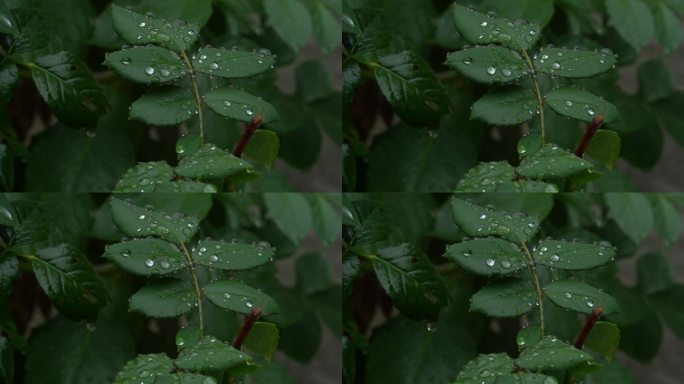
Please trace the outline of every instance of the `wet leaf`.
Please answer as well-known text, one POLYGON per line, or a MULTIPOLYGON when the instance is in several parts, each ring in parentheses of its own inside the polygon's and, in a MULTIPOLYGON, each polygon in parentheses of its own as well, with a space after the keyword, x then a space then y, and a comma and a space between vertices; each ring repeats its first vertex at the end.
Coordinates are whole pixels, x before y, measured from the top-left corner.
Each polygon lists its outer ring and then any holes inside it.
POLYGON ((261 117, 265 124, 279 120, 279 115, 274 107, 260 98, 252 95, 244 91, 232 88, 220 88, 208 92, 204 96, 204 100, 212 111, 220 115, 248 123, 257 116, 261 117))
POLYGON ((500 44, 515 50, 527 50, 535 44, 540 37, 541 31, 539 24, 523 22, 522 20, 514 21, 508 20, 503 18, 491 17, 464 6, 454 4, 453 8, 455 25, 457 29, 463 36, 467 40, 472 44, 487 44, 491 43, 500 44))
POLYGON ((279 332, 277 327, 274 323, 260 322, 256 322, 250 331, 244 343, 244 347, 270 362, 273 356, 277 350, 279 338, 279 332))
POLYGON ((510 49, 498 46, 482 46, 449 53, 445 64, 459 71, 466 77, 475 81, 488 84, 497 83, 504 83, 516 80, 527 75, 528 69, 522 57, 517 52, 510 49))
POLYGON ((549 283, 544 289, 546 296, 555 304, 561 307, 588 314, 591 313, 594 308, 599 307, 603 308, 605 315, 609 315, 614 313, 619 312, 619 306, 613 297, 585 283, 571 280, 560 280, 549 283))
POLYGON ((131 296, 130 303, 130 310, 144 314, 151 317, 162 318, 179 316, 192 310, 197 304, 197 298, 193 287, 188 281, 178 280, 168 280, 164 281, 154 282, 148 284, 131 296))
POLYGON ((266 130, 256 130, 249 141, 244 152, 244 156, 256 163, 261 165, 270 170, 275 162, 276 161, 280 146, 280 141, 277 134, 275 132, 266 130))
POLYGON ((470 309, 474 311, 478 311, 491 316, 498 317, 514 317, 528 312, 537 307, 537 297, 531 281, 518 280, 499 280, 486 286, 473 295, 470 309))
POLYGON ((164 354, 150 354, 146 355, 140 355, 127 363, 118 374, 113 384, 141 384, 153 384, 157 376, 170 373, 173 368, 173 363, 171 359, 164 354))
POLYGON ((585 341, 585 346, 591 350, 597 353, 608 361, 612 361, 619 346, 620 340, 620 330, 616 324, 608 322, 598 321, 594 326, 585 341))
POLYGON ((531 90, 517 87, 509 87, 492 90, 474 103, 471 112, 471 119, 477 119, 495 125, 516 125, 529 120, 536 116, 538 109, 538 103, 531 90))
POLYGON ((574 242, 546 239, 539 242, 533 252, 536 263, 556 268, 568 270, 580 270, 593 268, 604 264, 612 260, 615 255, 615 250, 609 243, 603 242, 591 244, 572 241, 574 242))
POLYGON ((200 240, 193 249, 192 254, 194 260, 196 264, 203 265, 212 268, 227 270, 241 270, 253 268, 261 265, 271 260, 274 256, 274 252, 271 246, 267 244, 243 244, 236 242, 229 242, 210 240, 200 240))
POLYGON ((479 206, 457 198, 453 198, 451 202, 454 219, 456 223, 467 235, 476 237, 497 236, 516 243, 523 242, 528 242, 536 233, 538 229, 540 221, 538 217, 525 215, 524 213, 511 213, 496 211, 479 206))
POLYGON ((175 173, 184 177, 203 180, 208 179, 212 179, 225 178, 250 169, 252 168, 249 163, 235 156, 229 152, 223 150, 212 144, 208 144, 203 146, 198 150, 182 158, 175 169, 175 173))
POLYGON ((118 182, 114 190, 116 192, 153 192, 158 185, 170 182, 174 178, 173 170, 166 162, 149 162, 147 163, 140 163, 134 167, 129 169, 118 182))
POLYGON ((467 270, 471 272, 486 276, 493 275, 503 275, 512 273, 527 266, 527 261, 524 255, 518 246, 508 241, 496 238, 479 239, 467 240, 459 243, 453 244, 448 247, 444 256, 454 261, 467 270))
POLYGON ((604 122, 608 123, 620 120, 620 114, 614 105, 597 96, 583 90, 572 88, 560 88, 550 92, 544 96, 547 104, 557 113, 564 116, 587 122, 591 122, 595 116, 604 116, 604 122))
POLYGON ((276 313, 278 309, 277 305, 272 298, 258 290, 237 281, 229 280, 223 280, 210 283, 203 288, 206 297, 214 304, 222 308, 228 309, 239 313, 250 314, 253 309, 259 307, 262 311, 262 315, 266 316, 276 313))
POLYGON ((179 248, 175 245, 164 240, 147 238, 145 239, 134 239, 119 243, 109 245, 106 249, 104 255, 126 271, 139 275, 145 276, 156 275, 164 275, 169 274, 181 269, 185 268, 185 260, 179 248))
POLYGON ((607 71, 614 67, 616 60, 616 56, 610 50, 606 49, 599 51, 594 51, 574 50, 565 48, 543 47, 535 57, 534 62, 535 67, 538 72, 545 73, 554 76, 569 78, 578 78, 594 76, 607 71))
POLYGON ((508 183, 515 178, 515 170, 508 162, 502 161, 494 162, 481 163, 467 172, 464 177, 459 183, 457 189, 458 192, 494 192, 500 184, 508 183))
POLYGON ((193 95, 188 89, 177 87, 169 87, 150 91, 137 100, 131 106, 129 117, 152 125, 174 125, 190 119, 194 114, 197 109, 193 95))
POLYGON ((613 169, 619 157, 621 148, 621 141, 620 137, 616 132, 607 130, 598 130, 587 147, 586 154, 609 169, 613 169))
POLYGON ((176 53, 164 48, 153 46, 145 46, 143 47, 135 47, 112 52, 106 56, 104 63, 127 79, 143 84, 162 83, 173 81, 186 74, 185 69, 180 58, 176 53))
POLYGON ((543 179, 562 178, 570 176, 580 172, 592 169, 591 163, 578 157, 554 144, 546 144, 539 150, 533 154, 524 158, 523 159, 517 169, 517 173, 523 176, 535 179, 543 179))
POLYGON ((191 46, 198 38, 199 28, 198 24, 189 24, 182 22, 176 22, 172 23, 160 18, 150 17, 136 13, 128 9, 112 4, 112 14, 114 29, 128 44, 142 45, 151 43, 160 45, 173 50, 184 50, 191 46))
POLYGON ((514 360, 504 353, 491 354, 481 355, 467 363, 458 375, 454 384, 495 384, 499 376, 511 373, 514 369, 514 360))
POLYGON ((18 73, 18 69, 15 63, 14 63, 8 59, 3 59, 5 60, 0 61, 0 101, 3 105, 8 104, 12 95, 14 88, 17 83, 19 78, 18 73))
POLYGON ((214 371, 225 370, 252 360, 248 355, 219 340, 212 336, 204 336, 201 340, 182 351, 174 362, 177 367, 192 371, 214 371))
POLYGON ((134 205, 131 203, 114 198, 111 200, 112 212, 112 218, 115 224, 126 234, 133 237, 156 236, 174 242, 185 242, 191 238, 197 232, 199 219, 195 216, 189 216, 182 213, 175 213, 171 215, 167 213, 150 208, 148 209, 134 205))
POLYGON ((535 371, 554 370, 560 370, 567 369, 592 360, 591 356, 558 339, 557 337, 548 335, 544 337, 541 341, 530 347, 523 350, 515 363, 519 367, 535 371))
POLYGON ((204 47, 193 57, 193 68, 198 72, 225 78, 240 78, 253 76, 267 71, 273 67, 275 60, 274 56, 267 50, 251 51, 228 50, 219 48, 208 47, 204 47))

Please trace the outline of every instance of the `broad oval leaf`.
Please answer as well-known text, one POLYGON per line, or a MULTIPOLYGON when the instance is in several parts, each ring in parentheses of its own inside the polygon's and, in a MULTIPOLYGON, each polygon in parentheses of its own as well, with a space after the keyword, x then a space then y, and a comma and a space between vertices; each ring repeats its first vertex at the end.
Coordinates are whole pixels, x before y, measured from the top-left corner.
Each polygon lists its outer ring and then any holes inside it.
POLYGON ((605 123, 613 122, 620 119, 620 114, 614 105, 597 96, 583 90, 572 88, 560 88, 550 92, 544 96, 546 103, 557 113, 564 116, 587 122, 591 122, 595 116, 603 116, 605 123))
POLYGON ((495 354, 490 354, 480 355, 466 364, 456 378, 455 384, 495 384, 499 376, 509 374, 514 371, 514 360, 504 353, 499 353, 495 354))
POLYGON ((175 173, 181 176, 193 179, 198 179, 202 180, 207 179, 225 178, 236 174, 240 172, 250 170, 251 168, 250 164, 228 152, 221 149, 212 144, 207 144, 191 154, 182 158, 175 169, 175 173))
POLYGON ((174 176, 173 169, 166 163, 161 161, 157 162, 140 163, 134 167, 129 169, 118 182, 115 188, 114 192, 140 192, 142 193, 154 191, 157 185, 170 182, 174 176))
POLYGON ((168 87, 150 91, 134 102, 131 106, 129 114, 130 118, 154 125, 174 125, 187 120, 193 116, 197 109, 194 97, 190 90, 178 87, 168 87))
POLYGON ((271 169, 277 158, 280 146, 280 140, 278 136, 275 132, 267 130, 256 130, 250 139, 244 151, 244 156, 256 163, 264 166, 269 170, 271 169))
POLYGON ((274 253, 273 249, 269 245, 255 244, 242 244, 238 243, 210 240, 200 240, 192 252, 193 259, 195 263, 213 268, 228 270, 241 270, 253 268, 272 260, 274 253))
POLYGON ((155 236, 174 242, 185 242, 194 236, 198 229, 199 217, 186 215, 182 213, 175 213, 171 215, 167 213, 134 205, 132 203, 114 198, 111 200, 112 214, 112 220, 126 235, 134 237, 155 236))
POLYGON ((177 54, 165 48, 153 46, 144 46, 125 49, 109 53, 105 59, 104 64, 108 66, 126 78, 133 81, 146 84, 170 82, 186 74, 186 71, 180 58, 177 54))
POLYGON ((244 343, 245 348, 264 358, 270 362, 277 349, 279 340, 279 332, 278 328, 275 324, 266 322, 256 322, 250 331, 244 343))
POLYGON ((249 356, 212 336, 205 336, 201 340, 182 351, 174 362, 177 367, 192 371, 216 371, 225 370, 252 360, 249 356))
POLYGON ((188 281, 178 280, 166 280, 168 281, 153 282, 148 284, 131 296, 130 303, 130 310, 144 314, 148 316, 160 318, 171 317, 175 317, 188 312, 194 308, 197 304, 197 298, 193 287, 188 281))
POLYGON ((193 67, 198 72, 226 78, 240 78, 253 76, 265 72, 273 67, 275 59, 273 55, 267 50, 262 50, 250 52, 209 47, 204 47, 193 58, 193 67))
POLYGON ((513 21, 501 18, 491 17, 464 6, 455 4, 453 7, 453 15, 456 28, 463 36, 467 40, 473 44, 488 44, 493 43, 502 45, 515 50, 527 50, 533 46, 540 37, 541 29, 539 25, 535 23, 528 23, 521 20, 513 21))
POLYGON ((640 51, 653 37, 655 30, 652 13, 646 2, 639 0, 605 0, 606 11, 611 23, 616 29, 622 38, 637 51, 640 51))
POLYGON ((459 183, 457 187, 457 192, 494 192, 500 184, 511 182, 515 177, 515 170, 508 162, 502 161, 494 162, 481 163, 467 172, 464 177, 459 183))
POLYGON ((408 243, 397 246, 383 249, 377 252, 377 256, 371 261, 379 282, 397 307, 406 316, 413 319, 436 319, 441 308, 446 305, 448 295, 443 282, 428 259, 417 249, 408 243))
POLYGON ((558 193, 559 191, 558 187, 554 184, 536 181, 532 180, 518 179, 506 183, 502 183, 497 185, 496 192, 514 192, 518 193, 523 192, 533 192, 554 193, 558 193))
POLYGON ((531 155, 524 158, 523 159, 517 169, 517 173, 522 176, 534 179, 543 179, 562 178, 570 176, 580 172, 592 169, 593 167, 591 163, 561 148, 554 144, 545 144, 543 147, 531 155))
POLYGON ((533 252, 536 263, 556 268, 568 270, 580 270, 592 268, 605 264, 613 258, 615 254, 613 247, 609 243, 604 242, 593 244, 546 239, 540 242, 535 248, 533 252))
POLYGON ((262 2, 264 11, 271 25, 277 34, 287 46, 296 52, 306 44, 310 39, 313 33, 313 23, 311 13, 305 4, 297 0, 265 0, 262 2))
POLYGON ((173 369, 173 362, 169 357, 164 354, 148 354, 146 355, 140 355, 127 363, 117 375, 114 384, 154 384, 157 376, 159 376, 170 373, 173 369))
POLYGON ((508 241, 496 238, 486 238, 484 239, 473 239, 450 245, 447 249, 444 256, 455 261, 461 266, 467 270, 478 274, 487 276, 492 275, 503 275, 512 273, 527 266, 527 261, 524 255, 518 246, 508 241))
POLYGON ((407 123, 418 127, 427 126, 434 126, 438 124, 442 116, 448 112, 449 106, 448 96, 435 74, 428 64, 414 53, 410 51, 405 51, 400 53, 382 57, 373 66, 376 80, 381 91, 401 119, 407 123))
POLYGON ((610 218, 614 220, 618 227, 635 243, 639 244, 652 230, 655 224, 653 208, 650 203, 646 195, 635 193, 606 193, 604 196, 610 218))
POLYGON ((523 59, 517 52, 507 48, 498 46, 482 46, 449 53, 445 64, 457 70, 469 79, 479 82, 488 84, 497 83, 504 83, 516 80, 528 74, 528 69, 523 59))
POLYGON ((536 116, 538 109, 538 103, 532 91, 528 89, 517 87, 507 87, 509 88, 494 89, 475 102, 472 107, 471 114, 471 119, 477 119, 495 125, 514 125, 522 123, 531 119, 536 116))
POLYGON ((181 350, 186 348, 194 344, 199 341, 201 337, 201 333, 198 325, 189 325, 180 329, 177 333, 175 339, 176 346, 181 350))
POLYGON ((105 114, 107 107, 107 101, 101 89, 84 63, 68 51, 55 54, 38 58, 35 63, 30 65, 32 75, 36 88, 58 118, 67 125, 78 127, 86 125, 94 125, 100 115, 105 114))
POLYGON ((114 28, 121 38, 130 44, 138 45, 149 44, 158 44, 173 50, 185 50, 197 40, 200 27, 196 24, 190 24, 182 22, 177 22, 171 23, 163 19, 142 15, 125 8, 112 4, 112 16, 114 28))
POLYGON ((248 314, 255 308, 260 308, 264 316, 276 313, 278 309, 277 305, 273 299, 260 291, 240 282, 231 280, 223 280, 210 283, 203 288, 206 297, 214 304, 222 308, 225 308, 239 313, 248 314))
POLYGON ((279 118, 278 113, 274 107, 260 98, 252 95, 242 90, 231 88, 220 88, 208 92, 203 96, 204 100, 212 111, 222 116, 228 117, 240 121, 249 122, 257 116, 261 117, 264 123, 276 122, 279 118))
POLYGON ((609 361, 612 361, 618 349, 620 341, 620 330, 616 323, 598 321, 591 330, 586 340, 584 345, 609 361))
MULTIPOLYGON (((554 377, 536 373, 522 372, 512 373, 504 375, 497 377, 495 384, 558 384, 558 381, 554 377)), ((473 380, 472 384, 481 384, 478 382, 473 380)))
POLYGON ((560 280, 549 283, 544 289, 546 295, 552 302, 561 307, 588 314, 596 307, 602 307, 604 315, 609 315, 619 311, 619 307, 615 299, 609 295, 583 282, 568 280, 560 280))
POLYGON ((473 295, 470 309, 495 317, 514 317, 533 310, 537 305, 537 299, 535 291, 531 282, 522 280, 504 280, 494 282, 483 288, 473 295))
POLYGON ((597 131, 591 140, 586 150, 586 154, 609 169, 613 169, 619 157, 621 148, 621 139, 617 132, 602 129, 597 131))
POLYGON ((60 313, 73 320, 88 319, 95 319, 100 308, 107 304, 107 295, 104 285, 89 263, 85 256, 71 245, 63 244, 56 246, 39 250, 34 258, 31 258, 33 271, 38 282, 60 313))
POLYGON ((199 182, 188 180, 180 179, 172 182, 160 183, 155 185, 154 192, 165 193, 216 193, 217 189, 215 185, 206 183, 199 182))
POLYGON ((540 221, 538 217, 526 215, 522 213, 517 213, 513 214, 505 212, 491 210, 454 197, 451 202, 452 210, 455 223, 469 236, 483 237, 490 236, 498 236, 510 241, 517 243, 522 242, 528 242, 536 233, 538 229, 540 221))
POLYGON ((144 276, 157 275, 165 275, 176 271, 185 267, 185 262, 180 250, 177 246, 164 240, 148 238, 144 239, 137 239, 109 245, 106 249, 104 255, 126 271, 144 276))
POLYGON ((599 51, 595 51, 573 50, 564 48, 544 47, 540 51, 534 58, 535 69, 539 72, 567 78, 578 78, 594 76, 602 73, 614 67, 616 60, 616 56, 608 49, 603 49, 599 51))
MULTIPOLYGON (((208 376, 180 371, 177 372, 156 376, 154 382, 151 384, 215 384, 216 382, 212 376, 208 376)), ((139 383, 147 384, 143 382, 133 382, 129 384, 141 384, 139 383)))
POLYGON ((554 336, 548 335, 543 338, 537 343, 523 350, 515 363, 519 367, 535 371, 554 370, 562 370, 571 368, 585 362, 593 360, 590 355, 560 340, 554 336))

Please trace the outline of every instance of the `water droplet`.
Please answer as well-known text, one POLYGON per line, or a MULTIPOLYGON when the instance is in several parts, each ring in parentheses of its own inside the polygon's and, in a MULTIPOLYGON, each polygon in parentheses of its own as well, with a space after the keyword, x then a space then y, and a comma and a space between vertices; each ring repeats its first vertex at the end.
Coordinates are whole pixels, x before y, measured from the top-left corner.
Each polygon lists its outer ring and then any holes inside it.
POLYGON ((468 57, 466 57, 463 61, 463 62, 465 65, 469 65, 473 62, 472 58, 468 57))
POLYGON ((229 107, 233 104, 229 101, 227 100, 223 102, 224 106, 229 107))
POLYGON ((432 322, 428 322, 426 326, 426 330, 429 332, 433 332, 437 330, 437 326, 436 323, 432 322))
POLYGON ((146 25, 146 23, 144 22, 140 22, 139 25, 139 27, 145 27, 146 25))
POLYGON ((121 256, 124 257, 129 257, 131 254, 132 253, 128 250, 124 250, 121 252, 121 256))
POLYGON ((219 260, 218 256, 216 255, 211 255, 210 257, 210 261, 215 262, 219 260))
POLYGON ((153 267, 155 263, 152 259, 148 259, 145 261, 145 265, 148 267, 153 267))
POLYGON ((143 220, 147 217, 145 215, 141 215, 137 218, 140 220, 143 220))
POLYGON ((511 267, 511 263, 507 261, 502 261, 502 263, 501 264, 504 269, 507 269, 511 267))
POLYGON ((252 304, 251 300, 247 299, 245 301, 245 306, 248 308, 252 308, 253 306, 253 302, 252 304))
POLYGON ((591 116, 593 116, 595 113, 596 112, 592 109, 590 107, 587 111, 587 113, 591 116))
POLYGON ((566 106, 570 107, 574 104, 570 101, 568 100, 565 102, 566 106))
POLYGON ((490 75, 494 75, 496 72, 496 68, 492 67, 488 67, 487 69, 487 73, 490 75))
POLYGON ((482 214, 479 218, 482 220, 486 219, 487 215, 486 217, 486 214, 482 214))
POLYGON ((210 69, 214 70, 219 69, 219 65, 216 63, 211 63, 209 67, 210 67, 210 69))
POLYGON ((468 249, 467 249, 463 251, 462 254, 465 257, 470 257, 472 255, 472 251, 468 249))
POLYGON ((502 75, 505 77, 509 77, 513 74, 512 73, 509 69, 503 69, 502 71, 502 75))
POLYGON ((163 269, 167 269, 171 266, 170 265, 168 262, 164 261, 163 260, 160 264, 161 268, 163 269))
POLYGON ((147 67, 145 70, 145 72, 149 75, 150 75, 154 74, 155 70, 153 67, 147 67))
POLYGON ((590 308, 594 307, 594 303, 593 302, 589 300, 589 301, 586 302, 586 305, 590 308))
POLYGON ((555 61, 552 65, 552 68, 555 69, 560 69, 561 67, 560 63, 556 62, 555 61))
POLYGON ((225 293, 223 294, 224 298, 229 299, 231 298, 231 295, 229 293, 225 293))
POLYGON ((564 296, 569 299, 570 298, 572 298, 572 294, 568 292, 564 293, 564 296))
POLYGON ((126 57, 122 59, 121 63, 125 65, 129 65, 131 61, 130 58, 126 57))
POLYGON ((557 254, 553 254, 555 255, 552 255, 550 259, 552 260, 550 261, 556 262, 560 260, 560 258, 557 254))
POLYGON ((251 108, 247 108, 245 111, 245 112, 248 116, 252 116, 254 113, 254 112, 251 108))
POLYGON ((170 71, 166 69, 161 69, 160 72, 161 76, 166 77, 168 77, 170 75, 170 71))
POLYGON ((486 265, 490 267, 493 267, 495 265, 496 261, 490 258, 486 260, 486 265))
POLYGON ((199 56, 200 60, 206 60, 207 58, 207 56, 203 54, 199 56))

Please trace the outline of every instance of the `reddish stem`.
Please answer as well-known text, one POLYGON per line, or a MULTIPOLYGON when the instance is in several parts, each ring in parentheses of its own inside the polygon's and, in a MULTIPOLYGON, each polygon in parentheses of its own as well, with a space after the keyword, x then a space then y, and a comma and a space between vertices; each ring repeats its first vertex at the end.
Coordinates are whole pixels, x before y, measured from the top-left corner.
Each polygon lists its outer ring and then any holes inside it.
POLYGON ((244 342, 253 326, 261 315, 262 313, 262 308, 256 307, 251 310, 250 314, 246 317, 242 327, 236 337, 233 343, 233 347, 240 350, 244 342))
POLYGON ((590 333, 596 323, 602 315, 604 311, 602 307, 595 307, 589 315, 583 327, 577 336, 574 345, 576 348, 581 349, 586 339, 590 333))
POLYGON ((239 140, 233 151, 233 154, 238 157, 241 157, 250 139, 256 130, 260 127, 263 122, 262 117, 257 115, 246 125, 242 135, 239 140))
POLYGON ((600 128, 604 121, 604 117, 602 115, 598 115, 593 118, 575 151, 575 156, 582 157, 592 139, 599 128, 600 128))

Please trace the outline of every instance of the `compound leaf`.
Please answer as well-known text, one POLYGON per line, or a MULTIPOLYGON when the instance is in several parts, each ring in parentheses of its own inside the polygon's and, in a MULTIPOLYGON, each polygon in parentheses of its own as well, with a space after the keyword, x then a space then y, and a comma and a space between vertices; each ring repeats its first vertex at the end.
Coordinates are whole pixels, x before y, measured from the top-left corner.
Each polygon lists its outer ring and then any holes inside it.
POLYGON ((274 107, 260 98, 238 89, 230 88, 220 88, 208 92, 204 96, 204 100, 212 111, 222 116, 228 117, 240 121, 249 122, 259 115, 265 124, 279 120, 279 115, 274 107))
POLYGON ((186 178, 205 180, 203 179, 210 179, 225 178, 241 172, 250 170, 251 167, 249 163, 235 156, 231 153, 223 150, 212 144, 208 144, 202 146, 196 151, 182 158, 175 169, 175 173, 186 178))
POLYGON ((483 237, 488 236, 498 236, 515 243, 523 242, 527 242, 536 234, 540 222, 539 218, 520 213, 512 214, 487 209, 457 198, 453 198, 451 202, 454 220, 459 227, 469 236, 483 237))
POLYGON ((197 109, 192 93, 187 89, 179 87, 168 87, 150 91, 134 102, 131 106, 129 115, 131 119, 135 119, 153 125, 174 125, 187 120, 192 117, 197 109))
POLYGON ((199 240, 197 245, 193 248, 192 255, 195 263, 213 268, 228 270, 241 270, 253 268, 261 265, 271 260, 274 255, 273 249, 267 244, 242 244, 234 242, 228 243, 223 241, 209 240, 199 240))
POLYGON ((591 361, 592 357, 588 354, 558 339, 557 337, 548 335, 537 343, 523 350, 515 363, 519 367, 535 371, 552 370, 561 370, 571 368, 585 362, 591 361))
POLYGON ((219 340, 212 336, 205 336, 198 342, 180 352, 178 358, 173 362, 180 368, 192 371, 216 371, 225 370, 247 362, 251 361, 250 357, 246 354, 219 340))
POLYGON ((516 80, 527 75, 528 70, 522 57, 517 52, 510 49, 498 46, 482 46, 449 53, 445 64, 459 71, 466 77, 475 81, 488 84, 497 83, 504 83, 516 80))
POLYGON ((173 169, 165 162, 162 161, 158 162, 154 162, 140 163, 134 167, 129 169, 118 182, 115 188, 114 192, 138 192, 142 193, 154 191, 158 185, 170 182, 174 176, 173 169))
POLYGON ((240 282, 231 280, 222 280, 209 283, 203 289, 206 297, 214 304, 222 308, 228 309, 239 313, 250 314, 253 309, 258 307, 262 310, 262 315, 266 316, 278 312, 278 307, 273 299, 260 291, 240 282))
POLYGON ((600 51, 595 51, 573 50, 564 48, 544 47, 540 51, 534 58, 534 64, 537 71, 543 73, 568 78, 578 78, 594 76, 605 72, 614 67, 616 61, 616 57, 609 49, 603 49, 600 51))
POLYGON ((172 242, 185 242, 191 238, 197 232, 199 221, 198 217, 194 216, 190 216, 180 213, 176 213, 172 216, 164 212, 145 208, 134 205, 132 203, 114 198, 111 200, 112 214, 112 218, 114 222, 126 235, 134 237, 157 236, 172 242))
POLYGON ((459 183, 456 190, 459 192, 494 192, 499 185, 511 182, 515 177, 515 170, 507 161, 501 161, 497 162, 492 162, 480 163, 475 167, 470 169, 459 183))
POLYGON ((134 47, 109 53, 106 57, 104 63, 127 79, 144 84, 159 83, 164 83, 173 81, 186 74, 185 68, 179 56, 175 53, 165 48, 154 46, 146 46, 142 47, 134 47))
POLYGON ((588 314, 596 307, 601 307, 604 314, 609 315, 619 311, 619 307, 615 299, 609 295, 583 282, 568 280, 560 280, 549 283, 544 289, 547 297, 555 304, 561 307, 588 314))
POLYGON ((136 45, 153 44, 161 45, 172 50, 184 50, 191 46, 198 38, 199 26, 196 24, 189 24, 182 22, 174 22, 173 24, 163 19, 142 15, 125 8, 112 4, 112 16, 114 29, 127 43, 136 45))
POLYGON ((225 78, 240 78, 253 76, 265 72, 273 67, 275 59, 271 53, 266 50, 252 51, 254 52, 220 49, 222 48, 204 47, 193 57, 193 66, 196 71, 225 78))
POLYGON ((133 295, 130 300, 130 310, 142 313, 148 316, 161 318, 178 316, 188 312, 196 306, 197 302, 196 294, 192 286, 189 282, 180 280, 166 280, 168 281, 154 282, 149 284, 142 288, 133 295))
POLYGON ((472 296, 471 309, 491 316, 500 317, 510 317, 517 316, 530 311, 536 307, 537 300, 536 295, 531 282, 520 280, 505 280, 494 282, 480 290, 472 296))
POLYGON ((144 239, 137 239, 109 245, 106 249, 104 255, 126 271, 143 276, 158 275, 165 275, 184 268, 185 266, 184 260, 180 250, 177 246, 164 240, 148 238, 144 239))
POLYGON ((620 114, 615 106, 601 98, 583 90, 572 88, 560 88, 550 92, 544 96, 547 103, 554 111, 560 115, 587 122, 591 122, 595 116, 602 115, 606 124, 620 119, 620 114))
POLYGON ((580 270, 593 268, 604 264, 612 260, 615 255, 615 251, 609 242, 602 242, 593 244, 546 239, 541 241, 535 248, 533 252, 536 263, 556 268, 568 270, 580 270))
POLYGON ((477 119, 495 125, 516 125, 532 119, 536 114, 538 110, 537 100, 531 90, 518 87, 507 87, 509 88, 494 89, 485 95, 474 103, 471 112, 471 119, 477 119))
POLYGON ((496 238, 486 238, 484 239, 473 239, 450 245, 447 249, 444 256, 454 261, 467 270, 478 274, 488 276, 493 274, 500 275, 512 273, 527 266, 527 261, 518 246, 508 241, 496 238))
POLYGON ((493 17, 483 14, 467 7, 455 4, 453 7, 453 13, 456 28, 463 36, 467 40, 472 44, 487 44, 491 43, 503 45, 514 50, 528 50, 536 43, 540 36, 541 29, 539 25, 535 23, 529 23, 522 21, 510 21, 506 19, 493 17))

